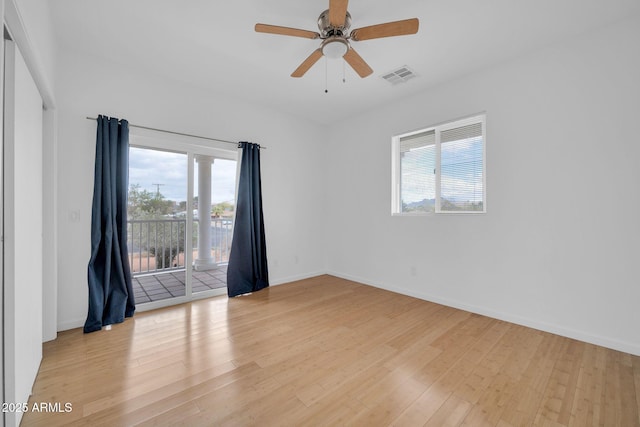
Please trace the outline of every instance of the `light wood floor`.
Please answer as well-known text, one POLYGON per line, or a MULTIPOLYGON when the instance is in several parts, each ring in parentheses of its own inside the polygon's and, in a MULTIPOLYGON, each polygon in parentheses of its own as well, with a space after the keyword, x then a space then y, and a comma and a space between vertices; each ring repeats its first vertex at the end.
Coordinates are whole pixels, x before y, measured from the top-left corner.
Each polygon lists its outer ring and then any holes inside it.
POLYGON ((263 290, 253 295, 231 299, 220 297, 140 314, 111 329, 85 335, 79 329, 60 333, 58 340, 45 344, 43 361, 29 405, 42 402, 72 403, 71 413, 26 413, 22 426, 83 425, 251 425, 270 426, 343 425, 478 426, 573 425, 640 426, 640 357, 638 357, 328 276, 323 276, 263 290))

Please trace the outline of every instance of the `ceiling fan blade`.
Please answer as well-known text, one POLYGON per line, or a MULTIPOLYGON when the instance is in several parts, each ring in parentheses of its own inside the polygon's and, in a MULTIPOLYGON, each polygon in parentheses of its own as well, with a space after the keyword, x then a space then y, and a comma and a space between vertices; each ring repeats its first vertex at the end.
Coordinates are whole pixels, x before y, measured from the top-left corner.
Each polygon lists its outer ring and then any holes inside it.
POLYGON ((357 41, 396 36, 415 34, 419 28, 419 20, 415 18, 369 26, 353 30, 350 36, 352 40, 357 41))
POLYGON ((362 78, 366 77, 373 73, 373 71, 370 67, 362 58, 353 48, 349 48, 343 57, 346 62, 355 70, 358 75, 362 78))
POLYGON ((263 24, 259 23, 255 25, 255 31, 258 32, 274 34, 291 36, 307 38, 311 39, 315 39, 320 37, 319 33, 311 31, 293 28, 263 24))
POLYGON ((297 78, 302 77, 323 55, 323 54, 321 49, 317 49, 306 59, 302 63, 290 76, 297 78))
POLYGON ((348 0, 330 0, 329 11, 329 20, 331 25, 335 27, 343 27, 345 23, 347 12, 348 0))

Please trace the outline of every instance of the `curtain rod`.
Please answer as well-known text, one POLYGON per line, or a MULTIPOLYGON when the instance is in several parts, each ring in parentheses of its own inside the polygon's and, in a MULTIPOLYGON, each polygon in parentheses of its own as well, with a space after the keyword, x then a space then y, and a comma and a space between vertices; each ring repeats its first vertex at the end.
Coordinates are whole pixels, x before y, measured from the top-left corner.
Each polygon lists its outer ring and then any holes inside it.
MULTIPOLYGON (((237 142, 226 140, 213 138, 184 133, 166 130, 155 128, 138 125, 133 124, 129 123, 129 127, 133 127, 141 129, 156 131, 171 134, 182 136, 192 137, 219 142, 233 144, 240 144, 237 142)), ((96 118, 87 116, 86 119, 94 121, 98 119, 96 118)), ((267 147, 259 145, 260 149, 267 149, 267 147)))

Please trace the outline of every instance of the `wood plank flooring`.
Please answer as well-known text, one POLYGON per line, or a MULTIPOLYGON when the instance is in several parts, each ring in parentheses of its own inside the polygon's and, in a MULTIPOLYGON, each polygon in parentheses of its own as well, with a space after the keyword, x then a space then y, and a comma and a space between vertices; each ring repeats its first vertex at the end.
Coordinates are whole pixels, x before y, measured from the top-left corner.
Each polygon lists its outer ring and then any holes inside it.
POLYGON ((640 357, 634 356, 329 276, 323 276, 266 289, 252 295, 235 298, 218 297, 136 315, 111 329, 85 335, 79 329, 60 333, 58 339, 44 345, 44 357, 29 405, 44 403, 72 404, 71 412, 27 412, 22 426, 86 425, 99 426, 149 425, 224 426, 333 426, 338 425, 393 426, 636 426, 640 425, 640 357))

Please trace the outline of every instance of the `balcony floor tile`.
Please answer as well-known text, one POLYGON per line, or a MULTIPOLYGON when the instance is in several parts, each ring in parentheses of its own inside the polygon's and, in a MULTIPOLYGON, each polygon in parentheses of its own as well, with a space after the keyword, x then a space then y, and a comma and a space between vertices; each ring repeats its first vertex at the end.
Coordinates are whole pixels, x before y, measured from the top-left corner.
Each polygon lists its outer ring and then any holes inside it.
MULTIPOLYGON (((185 270, 180 270, 135 277, 135 275, 132 279, 133 290, 136 303, 141 304, 185 295, 185 270)), ((193 280, 192 286, 193 292, 199 292, 226 287, 226 278, 227 268, 225 264, 214 270, 193 272, 192 276, 193 280)))

